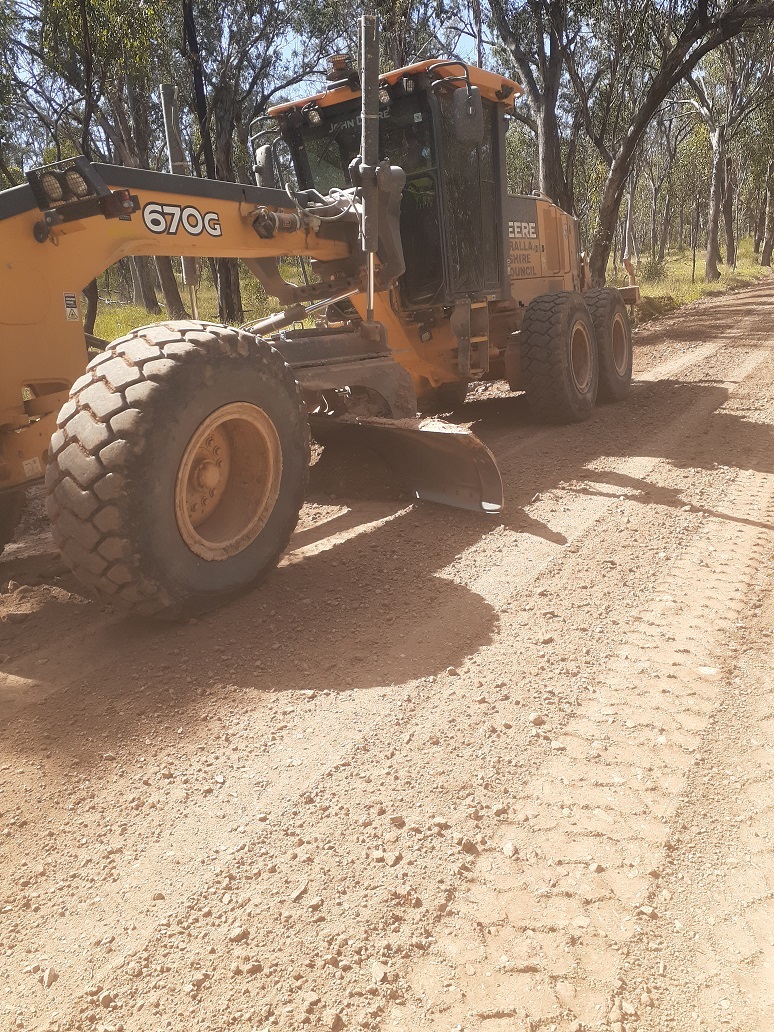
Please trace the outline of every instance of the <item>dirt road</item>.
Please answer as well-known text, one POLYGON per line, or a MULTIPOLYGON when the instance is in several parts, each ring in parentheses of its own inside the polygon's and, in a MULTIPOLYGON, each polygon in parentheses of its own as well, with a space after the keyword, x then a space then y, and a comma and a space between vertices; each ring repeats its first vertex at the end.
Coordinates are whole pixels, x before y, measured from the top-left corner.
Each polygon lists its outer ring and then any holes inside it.
POLYGON ((529 422, 522 399, 485 392, 456 413, 490 444, 503 470, 508 510, 496 520, 429 506, 318 495, 309 506, 281 567, 253 594, 207 618, 179 627, 131 622, 86 601, 57 558, 34 504, 24 534, 0 564, 0 1029, 182 1030, 345 1029, 532 1030, 768 1030, 774 1027, 774 864, 771 790, 774 756, 772 547, 774 531, 774 282, 699 304, 636 335, 635 390, 628 404, 603 407, 582 427, 538 428, 529 422))

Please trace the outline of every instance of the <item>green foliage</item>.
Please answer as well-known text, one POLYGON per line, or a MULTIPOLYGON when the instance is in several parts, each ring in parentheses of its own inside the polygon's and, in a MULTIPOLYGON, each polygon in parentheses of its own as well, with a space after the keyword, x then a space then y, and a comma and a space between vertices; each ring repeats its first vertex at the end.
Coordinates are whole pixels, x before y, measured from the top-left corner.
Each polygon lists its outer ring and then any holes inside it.
POLYGON ((651 284, 660 282, 664 279, 666 271, 666 261, 648 257, 637 266, 637 275, 638 281, 644 284, 651 284))
POLYGON ((537 147, 534 133, 524 123, 513 120, 505 137, 506 147, 506 165, 508 184, 510 190, 515 193, 530 193, 537 188, 537 147))
POLYGON ((148 61, 153 48, 161 37, 164 22, 165 4, 151 0, 140 3, 133 0, 47 0, 42 9, 39 27, 39 37, 45 57, 70 85, 82 88, 90 84, 93 74, 90 65, 94 65, 103 80, 122 74, 136 74, 148 61))

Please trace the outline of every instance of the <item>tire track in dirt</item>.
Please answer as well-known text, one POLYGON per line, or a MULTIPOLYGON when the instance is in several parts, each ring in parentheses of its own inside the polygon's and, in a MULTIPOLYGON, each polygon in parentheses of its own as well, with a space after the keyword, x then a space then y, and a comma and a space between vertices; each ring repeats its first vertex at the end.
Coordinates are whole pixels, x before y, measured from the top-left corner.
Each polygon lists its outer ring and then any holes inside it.
MULTIPOLYGON (((657 1032, 667 1021, 672 1027, 723 1028, 762 1030, 774 1026, 774 858, 772 826, 771 778, 774 771, 774 705, 771 694, 772 645, 771 536, 763 534, 754 550, 754 585, 729 630, 731 636, 722 663, 724 690, 681 798, 656 899, 664 924, 657 950, 639 953, 631 958, 635 976, 652 984, 657 1005, 653 1014, 643 1015, 642 1032, 657 1032)), ((774 508, 771 504, 766 519, 774 523, 774 508)))
MULTIPOLYGON (((772 539, 769 504, 774 486, 772 474, 749 471, 734 488, 734 522, 715 517, 671 568, 647 603, 634 617, 625 645, 597 677, 596 698, 552 740, 552 753, 516 804, 526 818, 502 829, 496 840, 516 857, 488 853, 478 862, 472 886, 457 904, 455 918, 436 932, 441 947, 409 976, 416 990, 433 995, 432 1014, 415 1027, 464 1028, 525 1028, 560 1022, 556 1027, 596 1027, 600 1023, 623 1028, 654 1006, 650 986, 627 979, 625 955, 630 939, 647 942, 659 914, 651 906, 672 821, 685 786, 685 778, 722 689, 719 664, 725 630, 744 605, 742 592, 754 573, 761 540, 769 547, 772 539), (697 571, 701 571, 701 590, 695 591, 697 571)), ((744 373, 751 374, 760 363, 749 359, 744 373)), ((655 1015, 652 1028, 662 1027, 655 1015)))

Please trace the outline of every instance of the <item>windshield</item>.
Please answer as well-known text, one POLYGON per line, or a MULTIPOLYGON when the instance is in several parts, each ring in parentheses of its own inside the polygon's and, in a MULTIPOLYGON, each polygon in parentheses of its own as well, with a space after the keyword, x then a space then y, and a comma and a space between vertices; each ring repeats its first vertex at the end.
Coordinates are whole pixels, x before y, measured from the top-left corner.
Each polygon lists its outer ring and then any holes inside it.
MULTIPOLYGON (((326 109, 320 109, 324 119, 318 126, 307 125, 300 129, 294 148, 299 179, 304 188, 313 188, 326 195, 332 187, 345 188, 349 186, 348 165, 360 153, 361 133, 361 118, 359 106, 355 103, 336 108, 330 117, 326 119, 326 109)), ((424 95, 402 96, 380 112, 379 156, 404 169, 408 175, 421 169, 429 168, 435 165, 428 107, 424 95)))

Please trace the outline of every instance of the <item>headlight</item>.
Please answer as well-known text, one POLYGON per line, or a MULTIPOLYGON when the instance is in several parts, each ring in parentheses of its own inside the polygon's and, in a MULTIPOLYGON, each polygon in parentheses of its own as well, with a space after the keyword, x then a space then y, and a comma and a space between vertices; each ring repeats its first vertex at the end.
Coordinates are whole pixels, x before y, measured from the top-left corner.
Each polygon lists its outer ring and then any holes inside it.
POLYGON ((86 197, 92 192, 90 186, 79 171, 75 168, 68 168, 64 174, 65 184, 72 195, 78 198, 86 197))
POLYGON ((389 89, 385 86, 380 86, 378 92, 378 96, 379 102, 381 106, 388 106, 391 101, 391 95, 389 89))
POLYGON ((314 107, 310 107, 306 112, 308 123, 310 125, 316 126, 321 124, 322 120, 321 114, 318 108, 314 107))
POLYGON ((79 156, 27 171, 26 176, 35 197, 36 204, 43 211, 55 208, 59 210, 74 204, 81 204, 93 197, 108 196, 111 190, 101 181, 85 157, 79 156))
POLYGON ((39 181, 40 187, 44 193, 46 198, 52 205, 62 200, 64 196, 64 189, 62 184, 59 179, 55 174, 48 172, 41 175, 39 181))

